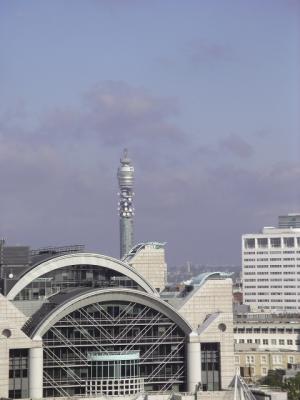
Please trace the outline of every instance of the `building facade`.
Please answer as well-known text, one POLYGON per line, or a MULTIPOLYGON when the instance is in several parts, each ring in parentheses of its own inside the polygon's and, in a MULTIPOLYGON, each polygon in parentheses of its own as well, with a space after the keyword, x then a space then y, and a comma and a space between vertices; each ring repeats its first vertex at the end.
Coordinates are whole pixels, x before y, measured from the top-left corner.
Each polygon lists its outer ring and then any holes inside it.
POLYGON ((135 269, 125 262, 98 254, 80 252, 51 257, 26 267, 17 281, 13 279, 5 296, 1 296, 0 352, 1 356, 0 397, 38 399, 51 397, 94 396, 135 396, 140 393, 197 392, 205 397, 205 392, 216 391, 215 397, 222 399, 234 376, 232 313, 227 305, 231 300, 231 279, 220 274, 203 276, 189 285, 180 292, 159 294, 151 284, 135 269))
POLYGON ((242 236, 242 265, 243 287, 244 303, 258 309, 285 310, 293 312, 300 309, 300 229, 292 228, 285 229, 273 228, 263 228, 262 233, 254 234, 247 234, 242 236))
POLYGON ((244 348, 237 346, 235 353, 235 367, 242 377, 246 378, 249 381, 255 382, 268 375, 268 371, 278 369, 287 370, 291 370, 293 365, 299 365, 300 361, 300 356, 299 352, 273 350, 268 352, 261 350, 252 348, 248 346, 248 348, 244 348))
POLYGON ((129 252, 125 258, 124 261, 139 272, 159 293, 166 287, 167 279, 167 266, 165 258, 165 243, 151 242, 145 243, 140 243, 133 247, 129 252))
POLYGON ((275 313, 271 311, 265 312, 245 312, 234 313, 234 336, 235 358, 235 365, 239 373, 244 377, 252 381, 256 381, 267 375, 270 370, 279 369, 288 370, 296 368, 300 361, 300 318, 298 313, 293 314, 287 313, 275 313))

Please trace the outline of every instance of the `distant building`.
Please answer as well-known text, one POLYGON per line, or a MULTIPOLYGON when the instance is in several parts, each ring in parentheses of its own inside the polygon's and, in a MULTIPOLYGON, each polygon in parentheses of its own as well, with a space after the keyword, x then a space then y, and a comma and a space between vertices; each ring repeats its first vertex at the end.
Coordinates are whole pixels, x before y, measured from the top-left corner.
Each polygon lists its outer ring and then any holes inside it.
POLYGON ((262 233, 252 234, 246 234, 242 236, 242 265, 243 285, 244 303, 250 305, 252 309, 256 308, 261 309, 284 310, 292 312, 300 309, 300 229, 292 228, 281 229, 271 227, 267 227, 262 229, 262 233))
POLYGON ((235 364, 242 376, 251 380, 255 381, 267 375, 269 370, 280 369, 294 369, 300 362, 300 319, 299 314, 277 314, 269 312, 234 313, 234 322, 235 364))
POLYGON ((282 229, 283 228, 300 228, 300 213, 290 213, 286 215, 282 215, 278 217, 278 227, 282 229))
POLYGON ((239 313, 234 315, 234 342, 243 348, 247 345, 251 345, 250 347, 266 351, 273 351, 275 350, 289 352, 300 352, 300 318, 299 314, 280 314, 261 312, 247 312, 245 313, 239 313))

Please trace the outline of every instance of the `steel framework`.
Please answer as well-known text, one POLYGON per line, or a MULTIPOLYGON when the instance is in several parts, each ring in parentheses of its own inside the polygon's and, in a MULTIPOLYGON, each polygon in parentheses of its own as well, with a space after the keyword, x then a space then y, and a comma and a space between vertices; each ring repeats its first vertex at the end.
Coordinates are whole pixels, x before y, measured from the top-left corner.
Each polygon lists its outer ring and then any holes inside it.
MULTIPOLYGON (((183 331, 171 320, 161 313, 149 307, 133 302, 118 301, 106 303, 96 303, 75 310, 54 324, 43 337, 44 349, 44 397, 59 396, 86 395, 87 383, 95 378, 91 374, 89 353, 108 354, 116 352, 120 354, 130 351, 138 351, 140 355, 139 365, 140 377, 147 391, 185 390, 186 379, 185 350, 186 337, 183 331)), ((116 378, 110 385, 120 385, 116 378)), ((127 375, 119 378, 126 379, 127 375)), ((126 394, 134 393, 129 390, 126 394)))

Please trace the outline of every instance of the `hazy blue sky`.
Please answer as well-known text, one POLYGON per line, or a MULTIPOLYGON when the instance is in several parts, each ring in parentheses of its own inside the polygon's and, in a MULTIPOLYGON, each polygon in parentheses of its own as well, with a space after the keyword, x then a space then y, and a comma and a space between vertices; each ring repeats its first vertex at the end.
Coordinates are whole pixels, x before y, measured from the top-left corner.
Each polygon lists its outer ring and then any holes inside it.
POLYGON ((240 263, 240 234, 259 230, 264 225, 275 225, 279 214, 300 211, 300 0, 293 0, 208 1, 177 0, 74 0, 28 1, 0 0, 0 233, 11 244, 29 244, 33 247, 62 244, 83 243, 89 249, 118 257, 119 246, 116 172, 123 147, 128 148, 136 170, 135 200, 136 216, 136 241, 166 241, 169 265, 177 265, 189 260, 196 263, 221 264, 240 263))

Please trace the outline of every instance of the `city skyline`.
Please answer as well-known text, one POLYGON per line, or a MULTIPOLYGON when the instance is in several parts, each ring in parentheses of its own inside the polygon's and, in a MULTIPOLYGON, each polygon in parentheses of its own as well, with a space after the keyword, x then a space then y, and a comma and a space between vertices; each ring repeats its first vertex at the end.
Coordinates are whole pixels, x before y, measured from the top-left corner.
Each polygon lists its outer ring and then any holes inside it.
POLYGON ((74 1, 71 8, 63 0, 44 3, 29 0, 26 4, 16 1, 3 2, 0 6, 1 91, 0 114, 0 166, 2 187, 0 221, 0 231, 9 244, 28 244, 34 247, 59 244, 82 243, 89 249, 118 257, 119 247, 116 170, 122 149, 127 146, 135 167, 135 207, 137 211, 135 222, 135 242, 158 241, 167 242, 166 255, 170 266, 183 264, 188 260, 195 263, 220 264, 240 264, 241 234, 248 232, 258 232, 263 225, 276 225, 278 215, 300 211, 299 66, 299 1, 235 2, 190 2, 189 6, 178 1, 155 2, 117 1, 74 1))

